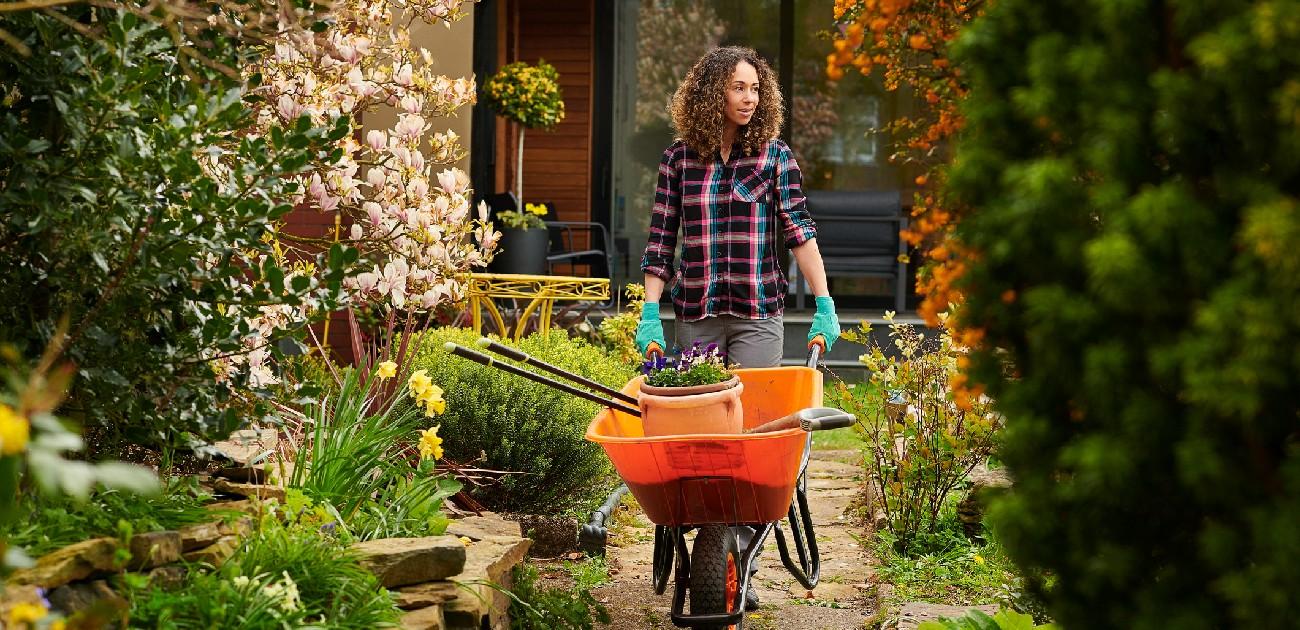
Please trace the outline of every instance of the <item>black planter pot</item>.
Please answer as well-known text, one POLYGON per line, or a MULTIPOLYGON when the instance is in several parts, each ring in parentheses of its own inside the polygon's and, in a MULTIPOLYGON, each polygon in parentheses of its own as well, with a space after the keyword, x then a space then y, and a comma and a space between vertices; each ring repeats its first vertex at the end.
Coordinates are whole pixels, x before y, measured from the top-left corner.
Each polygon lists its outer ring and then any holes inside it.
POLYGON ((503 228, 496 255, 488 270, 494 273, 536 275, 545 275, 547 271, 546 259, 549 248, 548 229, 542 228, 525 230, 509 228, 503 228))

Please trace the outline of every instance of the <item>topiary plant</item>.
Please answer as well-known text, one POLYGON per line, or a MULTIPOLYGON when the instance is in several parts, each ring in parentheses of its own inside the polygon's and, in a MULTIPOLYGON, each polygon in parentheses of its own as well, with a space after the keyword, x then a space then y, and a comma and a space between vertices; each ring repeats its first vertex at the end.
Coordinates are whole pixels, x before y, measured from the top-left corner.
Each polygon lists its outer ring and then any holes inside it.
MULTIPOLYGON (((493 509, 535 513, 556 513, 585 502, 594 488, 605 489, 604 480, 611 474, 607 458, 598 446, 584 440, 586 427, 600 406, 511 374, 450 355, 442 346, 448 341, 471 347, 480 335, 467 329, 444 328, 427 331, 420 352, 413 358, 413 369, 422 369, 445 390, 446 412, 437 418, 449 460, 464 462, 486 455, 481 467, 518 473, 505 476, 498 484, 473 489, 475 497, 493 509)), ((517 343, 504 341, 535 357, 611 387, 619 388, 634 376, 633 369, 586 342, 569 338, 563 331, 553 330, 529 336, 517 343)))
POLYGON ((963 34, 958 59, 972 85, 950 180, 953 193, 976 210, 957 230, 973 254, 962 290, 967 299, 959 316, 964 339, 978 344, 968 374, 996 400, 1008 424, 999 454, 1016 479, 1015 491, 993 508, 994 522, 1012 557, 1024 568, 1056 576, 1049 598, 1051 613, 1065 628, 1260 628, 1294 625, 1295 593, 1300 592, 1300 543, 1293 532, 1300 519, 1300 426, 1295 392, 1300 391, 1300 96, 1300 2, 997 1, 963 34))

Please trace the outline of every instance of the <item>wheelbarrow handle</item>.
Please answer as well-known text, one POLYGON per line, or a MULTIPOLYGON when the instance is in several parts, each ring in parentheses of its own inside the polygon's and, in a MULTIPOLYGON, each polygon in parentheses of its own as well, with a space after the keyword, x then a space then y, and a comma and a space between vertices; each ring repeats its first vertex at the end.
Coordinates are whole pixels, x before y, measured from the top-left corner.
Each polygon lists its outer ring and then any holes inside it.
POLYGON ((819 334, 809 341, 808 346, 809 353, 806 365, 810 368, 816 369, 820 361, 821 355, 826 351, 826 341, 824 335, 819 334))
POLYGON ((806 431, 828 430, 851 426, 857 422, 856 416, 837 409, 822 407, 802 410, 795 415, 798 417, 800 426, 806 431))

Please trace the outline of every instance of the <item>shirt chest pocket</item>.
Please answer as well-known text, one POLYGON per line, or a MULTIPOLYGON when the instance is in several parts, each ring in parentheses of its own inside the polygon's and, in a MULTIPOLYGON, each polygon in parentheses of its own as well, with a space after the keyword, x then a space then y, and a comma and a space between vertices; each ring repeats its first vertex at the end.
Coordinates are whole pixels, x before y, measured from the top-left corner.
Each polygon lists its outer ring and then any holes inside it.
POLYGON ((770 203, 772 195, 772 182, 763 170, 758 169, 738 170, 735 176, 731 196, 732 200, 747 203, 770 203))

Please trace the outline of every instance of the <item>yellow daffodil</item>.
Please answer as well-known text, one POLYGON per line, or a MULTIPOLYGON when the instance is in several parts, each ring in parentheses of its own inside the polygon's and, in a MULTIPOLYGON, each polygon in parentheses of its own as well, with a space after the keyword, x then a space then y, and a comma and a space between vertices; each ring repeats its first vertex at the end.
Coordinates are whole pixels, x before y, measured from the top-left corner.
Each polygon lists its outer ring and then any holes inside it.
POLYGON ((18 628, 20 624, 24 625, 31 624, 43 618, 47 615, 48 611, 41 603, 35 603, 21 602, 11 606, 8 616, 7 623, 7 627, 18 628))
POLYGON ((435 461, 443 457, 442 438, 438 436, 439 425, 422 431, 418 446, 422 460, 431 458, 435 461))
POLYGON ((432 381, 427 374, 427 370, 418 370, 412 374, 408 380, 408 384, 412 397, 417 397, 432 385, 432 381))
POLYGON ((393 377, 396 375, 396 370, 397 366, 395 362, 391 361, 385 361, 378 364, 376 375, 379 378, 385 379, 393 377))
POLYGON ((426 401, 426 416, 431 417, 444 413, 446 409, 446 401, 440 398, 426 401))
POLYGON ((27 419, 18 414, 9 406, 0 403, 0 456, 9 455, 15 455, 21 453, 25 450, 29 437, 30 428, 27 419))

